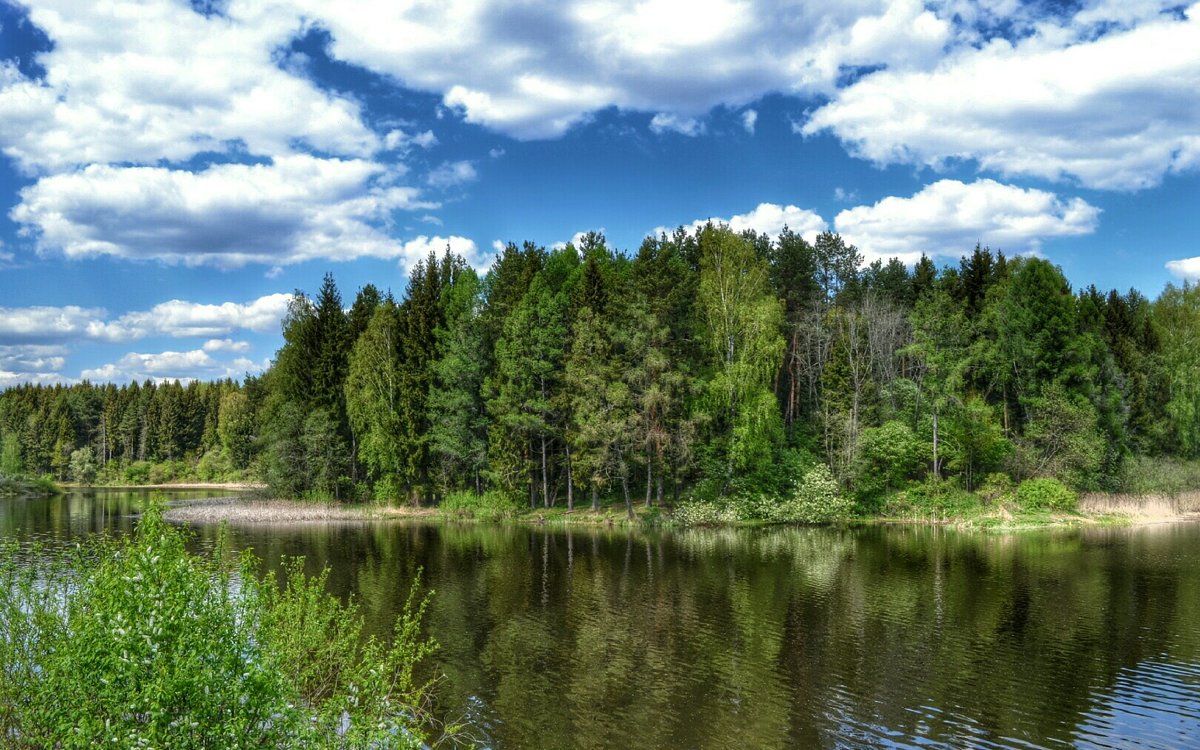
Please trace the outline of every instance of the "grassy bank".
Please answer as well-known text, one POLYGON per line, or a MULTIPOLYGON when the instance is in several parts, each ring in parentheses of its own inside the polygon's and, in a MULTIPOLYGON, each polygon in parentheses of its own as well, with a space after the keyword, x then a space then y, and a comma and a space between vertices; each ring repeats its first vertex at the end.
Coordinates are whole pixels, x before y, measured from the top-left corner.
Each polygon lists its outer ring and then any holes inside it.
MULTIPOLYGON (((623 528, 709 526, 750 527, 787 522, 737 517, 732 513, 716 520, 687 524, 680 509, 636 504, 632 520, 622 502, 604 503, 596 511, 587 506, 570 510, 564 507, 532 508, 508 504, 500 506, 493 500, 481 500, 477 506, 465 507, 461 500, 431 507, 360 505, 235 497, 185 500, 172 505, 165 515, 170 521, 209 524, 224 521, 237 524, 354 523, 402 520, 434 521, 452 523, 510 523, 531 525, 623 528)), ((1131 526, 1185 520, 1200 520, 1200 492, 1178 497, 1089 494, 1079 499, 1076 509, 1030 508, 1003 499, 989 504, 963 500, 907 509, 893 501, 883 513, 837 518, 836 523, 936 525, 983 531, 1007 531, 1059 527, 1098 526, 1131 526)))

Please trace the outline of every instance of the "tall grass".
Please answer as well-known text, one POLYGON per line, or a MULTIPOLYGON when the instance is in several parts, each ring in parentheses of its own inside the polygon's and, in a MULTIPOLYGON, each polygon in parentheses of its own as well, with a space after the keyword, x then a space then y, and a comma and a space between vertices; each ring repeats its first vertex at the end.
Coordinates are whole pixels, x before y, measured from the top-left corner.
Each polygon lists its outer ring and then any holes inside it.
POLYGON ((183 533, 167 524, 157 503, 142 517, 132 538, 99 540, 78 550, 56 553, 5 544, 0 556, 0 745, 22 748, 158 747, 163 748, 421 748, 428 686, 415 679, 413 667, 435 647, 420 636, 420 620, 427 602, 415 582, 388 644, 364 636, 364 620, 356 604, 345 605, 325 592, 325 576, 306 577, 298 560, 289 564, 286 586, 255 574, 258 563, 247 553, 236 566, 223 548, 203 557, 188 553, 183 533))

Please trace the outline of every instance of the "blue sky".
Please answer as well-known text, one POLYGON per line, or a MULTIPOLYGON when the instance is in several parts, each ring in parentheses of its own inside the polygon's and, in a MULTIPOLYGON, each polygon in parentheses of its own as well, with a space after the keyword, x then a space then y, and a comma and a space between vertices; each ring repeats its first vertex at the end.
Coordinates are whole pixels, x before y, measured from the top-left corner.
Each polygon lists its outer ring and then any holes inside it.
POLYGON ((1122 0, 1023 3, 1016 0, 810 0, 800 3, 753 0, 387 1, 333 4, 316 0, 114 0, 104 3, 0 0, 0 384, 222 377, 262 371, 279 345, 279 321, 293 289, 315 290, 326 270, 334 272, 347 303, 367 281, 402 294, 411 263, 449 245, 483 270, 499 242, 531 240, 550 246, 588 230, 603 230, 614 248, 633 250, 648 233, 713 218, 764 232, 837 230, 867 256, 952 261, 979 242, 1012 254, 1036 253, 1060 265, 1076 286, 1134 287, 1153 297, 1167 283, 1200 278, 1200 251, 1193 231, 1200 203, 1200 4, 1122 0))

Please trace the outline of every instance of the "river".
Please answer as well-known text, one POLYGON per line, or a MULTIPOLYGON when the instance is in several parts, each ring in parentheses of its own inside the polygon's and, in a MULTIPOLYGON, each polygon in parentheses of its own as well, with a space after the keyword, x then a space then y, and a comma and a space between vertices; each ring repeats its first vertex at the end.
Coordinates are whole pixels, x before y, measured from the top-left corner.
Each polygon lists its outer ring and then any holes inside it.
MULTIPOLYGON (((1200 524, 1170 524, 1129 529, 1100 528, 993 535, 924 527, 788 528, 638 532, 388 523, 238 527, 233 544, 252 548, 272 567, 285 555, 306 555, 311 569, 329 565, 334 593, 359 597, 371 629, 386 633, 417 568, 436 592, 425 621, 439 643, 440 711, 468 721, 476 737, 496 750, 541 748, 1200 748, 1200 524)), ((70 543, 101 529, 128 530, 142 494, 74 493, 49 500, 0 500, 0 535, 70 543)), ((211 544, 215 528, 199 528, 197 545, 211 544)))

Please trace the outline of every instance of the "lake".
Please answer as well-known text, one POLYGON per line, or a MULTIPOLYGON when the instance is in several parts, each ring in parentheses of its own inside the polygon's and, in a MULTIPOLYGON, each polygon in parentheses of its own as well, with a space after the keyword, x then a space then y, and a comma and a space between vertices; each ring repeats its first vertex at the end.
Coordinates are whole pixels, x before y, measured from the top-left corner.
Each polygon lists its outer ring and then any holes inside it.
MULTIPOLYGON (((1101 528, 991 535, 925 527, 789 528, 640 532, 390 523, 235 528, 234 546, 252 548, 272 567, 285 555, 306 555, 311 570, 328 564, 333 591, 359 597, 371 628, 385 634, 418 568, 436 592, 425 624, 439 643, 440 711, 471 723, 476 737, 497 750, 543 748, 1200 748, 1200 524, 1171 524, 1130 529, 1101 528)), ((74 542, 101 529, 128 530, 145 493, 98 492, 40 500, 0 499, 0 535, 74 542)), ((216 529, 199 528, 197 545, 212 544, 216 529)))

